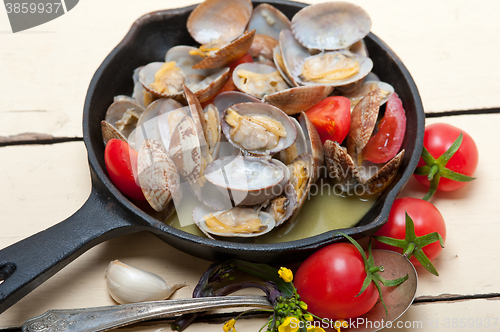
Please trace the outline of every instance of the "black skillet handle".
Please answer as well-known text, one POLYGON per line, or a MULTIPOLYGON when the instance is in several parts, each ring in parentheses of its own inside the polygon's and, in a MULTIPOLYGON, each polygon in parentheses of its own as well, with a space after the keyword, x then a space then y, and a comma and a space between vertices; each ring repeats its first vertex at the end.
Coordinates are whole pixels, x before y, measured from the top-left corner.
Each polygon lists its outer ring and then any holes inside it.
POLYGON ((76 258, 92 247, 106 240, 122 235, 139 231, 146 228, 142 226, 133 225, 128 221, 132 216, 119 206, 115 198, 102 194, 93 184, 93 189, 86 203, 74 214, 67 219, 54 226, 10 246, 0 251, 0 314, 10 307, 76 258))

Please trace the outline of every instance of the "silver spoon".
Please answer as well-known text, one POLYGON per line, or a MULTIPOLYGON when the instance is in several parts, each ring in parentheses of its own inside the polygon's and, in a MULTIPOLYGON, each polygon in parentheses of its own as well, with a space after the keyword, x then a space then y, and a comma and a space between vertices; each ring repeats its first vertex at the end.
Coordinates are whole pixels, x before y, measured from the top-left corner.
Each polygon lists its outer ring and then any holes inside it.
POLYGON ((216 309, 242 307, 265 308, 272 308, 271 303, 263 296, 226 296, 222 297, 210 297, 159 301, 78 309, 56 310, 50 310, 39 316, 26 321, 22 326, 22 331, 27 332, 87 332, 108 330, 143 321, 153 319, 170 317, 182 314, 205 311, 216 309))

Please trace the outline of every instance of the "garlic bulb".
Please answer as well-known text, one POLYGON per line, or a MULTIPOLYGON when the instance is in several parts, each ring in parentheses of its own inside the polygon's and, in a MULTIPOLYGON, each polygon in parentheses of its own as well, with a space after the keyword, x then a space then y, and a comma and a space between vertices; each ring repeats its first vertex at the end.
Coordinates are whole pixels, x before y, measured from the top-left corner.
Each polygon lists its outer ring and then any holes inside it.
POLYGON ((163 300, 171 296, 176 290, 187 285, 184 284, 177 284, 170 286, 158 275, 127 265, 118 260, 113 260, 109 265, 106 271, 107 285, 108 291, 111 297, 117 302, 121 304, 148 301, 163 300))

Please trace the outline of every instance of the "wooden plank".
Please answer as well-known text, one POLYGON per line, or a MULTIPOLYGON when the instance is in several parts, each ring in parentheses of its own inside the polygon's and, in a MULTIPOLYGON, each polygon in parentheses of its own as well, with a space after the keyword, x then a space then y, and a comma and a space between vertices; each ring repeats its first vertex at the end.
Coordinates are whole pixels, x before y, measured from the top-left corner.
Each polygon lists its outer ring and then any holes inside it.
MULTIPOLYGON (((446 247, 435 263, 441 277, 437 278, 418 268, 420 280, 417 296, 430 296, 435 297, 456 294, 466 295, 500 293, 500 282, 496 276, 500 273, 500 268, 491 262, 491 256, 485 253, 494 252, 498 228, 493 207, 497 196, 495 183, 499 182, 499 176, 496 169, 500 156, 491 152, 496 150, 494 137, 497 131, 496 125, 500 119, 500 115, 476 115, 429 119, 428 124, 441 121, 453 124, 467 131, 476 140, 481 158, 476 180, 455 193, 437 194, 433 200, 447 221, 448 231, 446 247)), ((86 152, 82 142, 42 146, 21 146, 0 148, 0 158, 2 165, 0 178, 0 213, 3 221, 0 225, 0 249, 54 224, 70 215, 82 205, 90 191, 86 152)), ((148 233, 127 236, 106 242, 89 251, 3 314, 0 320, 0 327, 17 326, 27 319, 52 308, 72 308, 113 304, 107 293, 103 275, 109 261, 118 258, 124 261, 163 276, 169 283, 186 283, 190 286, 179 291, 177 297, 189 297, 197 280, 209 263, 177 251, 148 233)), ((423 197, 425 191, 416 181, 410 181, 401 196, 423 197)))
MULTIPOLYGON (((46 133, 54 136, 81 137, 81 116, 86 91, 93 74, 105 57, 124 36, 133 22, 141 15, 152 11, 178 7, 180 2, 172 0, 136 1, 125 4, 118 0, 105 1, 82 1, 71 11, 57 19, 24 32, 12 34, 6 14, 2 10, 0 22, 0 71, 2 75, 0 86, 2 93, 0 133, 5 136, 27 132, 46 133)), ((354 2, 365 8, 371 16, 373 24, 372 31, 384 40, 402 59, 414 77, 420 90, 425 108, 428 112, 475 108, 496 107, 500 105, 500 83, 490 66, 500 57, 500 50, 490 38, 500 32, 500 24, 495 15, 500 9, 500 3, 496 1, 486 1, 479 6, 469 1, 442 1, 438 3, 430 0, 410 3, 393 0, 376 1, 359 0, 354 2)), ((194 4, 196 0, 183 1, 182 5, 194 4)), ((321 0, 309 0, 310 4, 321 0)))
MULTIPOLYGON (((497 331, 500 329, 500 301, 482 300, 474 300, 454 302, 439 302, 422 305, 412 305, 404 315, 396 321, 389 327, 385 328, 381 331, 419 332, 424 331, 480 331, 484 332, 497 331)), ((168 323, 159 322, 153 323, 149 322, 121 328, 120 331, 125 332, 133 331, 136 332, 152 332, 162 328, 161 332, 166 332, 170 329, 168 323)), ((256 331, 268 321, 264 318, 253 318, 251 319, 239 319, 236 324, 237 331, 256 331)), ((207 331, 222 331, 222 323, 215 324, 199 323, 195 323, 186 330, 190 332, 207 331)), ((370 322, 371 326, 381 326, 379 322, 370 322)), ((337 330, 331 329, 326 329, 327 332, 334 332, 337 330)), ((364 324, 364 322, 359 321, 359 324, 364 324)))
MULTIPOLYGON (((480 115, 458 116, 427 119, 427 124, 442 122, 454 125, 470 134, 478 146, 480 162, 475 175, 477 179, 455 192, 443 193, 438 192, 432 199, 432 203, 440 210, 447 224, 447 238, 446 247, 434 263, 441 276, 437 278, 419 268, 420 286, 417 296, 430 295, 435 296, 441 294, 484 294, 500 292, 500 284, 494 276, 500 273, 500 266, 491 263, 491 253, 495 252, 496 236, 499 228, 495 208, 498 198, 497 185, 500 181, 500 176, 497 170, 497 166, 500 161, 500 156, 493 151, 498 151, 497 140, 491 138, 495 137, 498 131, 497 124, 500 119, 500 115, 494 115, 480 115)), ((425 187, 412 178, 400 195, 400 197, 408 196, 422 198, 426 192, 425 187)))

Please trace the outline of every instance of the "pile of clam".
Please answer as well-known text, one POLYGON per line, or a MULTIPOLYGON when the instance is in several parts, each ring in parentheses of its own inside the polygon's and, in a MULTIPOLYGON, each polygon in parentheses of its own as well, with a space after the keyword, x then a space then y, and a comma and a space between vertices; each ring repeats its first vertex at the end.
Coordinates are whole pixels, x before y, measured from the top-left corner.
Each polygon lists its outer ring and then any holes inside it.
POLYGON ((365 162, 357 155, 373 133, 380 106, 395 91, 389 84, 381 82, 371 72, 373 64, 368 55, 363 40, 370 30, 371 21, 367 13, 358 6, 343 2, 328 2, 303 8, 290 20, 274 6, 262 4, 254 8, 250 0, 207 0, 194 9, 187 22, 187 30, 201 46, 174 46, 166 53, 164 62, 152 62, 136 69, 132 76, 135 84, 133 96, 116 96, 102 123, 104 142, 116 138, 128 142, 131 148, 138 151, 137 181, 151 207, 157 211, 172 211, 187 191, 199 201, 193 212, 193 221, 209 238, 252 237, 264 234, 294 218, 308 198, 310 187, 321 177, 320 170, 326 164, 327 174, 347 192, 357 185, 363 186, 368 194, 380 193, 395 176, 402 159, 403 151, 385 165, 377 165, 377 174, 367 174, 357 169, 365 162), (316 130, 304 111, 333 93, 351 99, 352 120, 347 149, 336 142, 328 141, 323 146, 316 130), (227 65, 248 53, 253 57, 254 63, 242 63, 232 70, 227 65), (231 79, 238 91, 219 92, 231 79))

